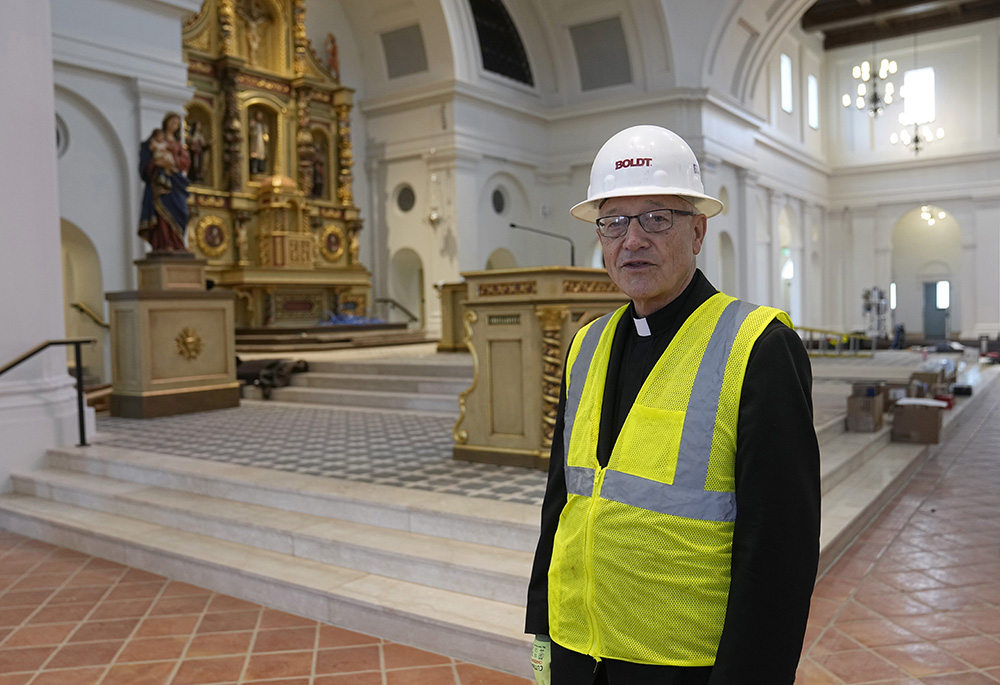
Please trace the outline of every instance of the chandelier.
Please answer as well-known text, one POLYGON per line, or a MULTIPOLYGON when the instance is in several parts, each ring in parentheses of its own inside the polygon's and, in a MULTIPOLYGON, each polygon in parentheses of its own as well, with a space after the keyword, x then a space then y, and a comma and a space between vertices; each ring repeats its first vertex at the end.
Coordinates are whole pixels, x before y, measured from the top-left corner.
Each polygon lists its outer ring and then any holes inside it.
POLYGON ((925 205, 921 207, 920 218, 926 222, 928 226, 934 226, 937 221, 946 218, 947 214, 946 212, 930 205, 925 205))
MULTIPOLYGON (((852 68, 852 75, 857 83, 855 97, 848 93, 843 94, 842 103, 844 107, 849 107, 853 104, 858 110, 866 110, 869 116, 873 118, 882 114, 885 107, 893 103, 895 92, 895 86, 887 79, 898 71, 896 61, 883 58, 878 64, 877 72, 872 70, 872 64, 867 59, 852 68), (880 92, 880 80, 882 84, 882 92, 880 92)), ((873 56, 876 50, 873 43, 873 56)))
POLYGON ((890 141, 892 144, 901 143, 906 146, 911 146, 915 155, 918 155, 928 144, 944 137, 944 128, 938 127, 936 131, 932 131, 929 125, 912 123, 912 134, 908 129, 904 129, 898 133, 895 132, 890 135, 890 141))

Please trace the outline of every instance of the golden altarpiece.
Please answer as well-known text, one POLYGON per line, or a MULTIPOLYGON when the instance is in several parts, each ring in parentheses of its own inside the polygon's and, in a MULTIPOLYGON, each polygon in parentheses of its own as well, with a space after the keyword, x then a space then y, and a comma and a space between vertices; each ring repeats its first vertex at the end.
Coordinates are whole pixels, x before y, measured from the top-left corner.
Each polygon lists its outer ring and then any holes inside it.
POLYGON ((353 91, 340 85, 335 43, 329 45, 326 64, 321 63, 305 34, 305 0, 206 0, 200 12, 185 22, 183 36, 190 85, 197 90, 186 108, 186 140, 191 155, 189 249, 207 261, 206 276, 220 286, 236 293, 236 327, 285 327, 314 325, 331 313, 368 314, 371 275, 358 261, 359 232, 363 226, 353 196, 353 156, 349 125, 353 91))

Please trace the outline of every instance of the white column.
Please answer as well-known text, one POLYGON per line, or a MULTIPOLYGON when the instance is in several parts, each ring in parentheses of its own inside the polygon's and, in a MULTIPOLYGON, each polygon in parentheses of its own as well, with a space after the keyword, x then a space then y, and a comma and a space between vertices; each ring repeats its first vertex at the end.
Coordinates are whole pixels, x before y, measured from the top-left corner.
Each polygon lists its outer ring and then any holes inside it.
POLYGON ((981 335, 987 335, 994 339, 1000 337, 1000 258, 1000 199, 994 198, 973 202, 973 224, 971 229, 975 234, 975 247, 971 255, 968 249, 963 249, 963 267, 967 274, 974 275, 974 283, 967 283, 968 294, 963 295, 962 308, 963 313, 963 331, 976 338, 981 335), (972 325, 966 328, 965 320, 972 325))
MULTIPOLYGON (((0 93, 0 157, 7 161, 0 166, 0 232, 5 238, 5 249, 0 251, 0 336, 0 366, 46 340, 64 338, 63 304, 58 204, 50 5, 45 1, 12 3, 5 6, 0 27, 0 93)), ((0 377, 0 435, 4 454, 0 464, 0 490, 10 489, 9 473, 37 465, 48 447, 76 443, 76 406, 72 380, 68 374, 65 349, 51 348, 0 377)))

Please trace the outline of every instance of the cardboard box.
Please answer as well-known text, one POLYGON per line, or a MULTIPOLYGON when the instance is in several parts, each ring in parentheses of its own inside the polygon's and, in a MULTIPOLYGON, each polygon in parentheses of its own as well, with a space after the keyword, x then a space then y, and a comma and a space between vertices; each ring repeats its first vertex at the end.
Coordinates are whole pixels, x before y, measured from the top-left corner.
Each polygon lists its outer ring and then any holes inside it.
POLYGON ((921 371, 913 372, 910 377, 910 383, 919 382, 927 384, 929 386, 937 385, 945 382, 943 370, 939 369, 934 371, 921 371))
POLYGON ((883 425, 883 397, 881 393, 874 396, 850 396, 847 401, 847 432, 874 432, 880 430, 883 425))
POLYGON ((935 444, 939 442, 943 413, 946 403, 931 399, 923 398, 904 398, 896 402, 893 414, 893 424, 891 434, 892 441, 899 442, 930 444, 935 444))
POLYGON ((880 393, 879 382, 867 381, 855 382, 852 385, 852 391, 851 396, 872 397, 880 393))

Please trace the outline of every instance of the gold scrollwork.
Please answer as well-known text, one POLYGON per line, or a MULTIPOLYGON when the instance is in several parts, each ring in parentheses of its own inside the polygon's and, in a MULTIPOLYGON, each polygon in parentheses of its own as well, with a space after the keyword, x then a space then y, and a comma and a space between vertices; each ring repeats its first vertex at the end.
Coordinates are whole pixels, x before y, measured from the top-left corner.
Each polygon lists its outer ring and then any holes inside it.
POLYGON ((563 280, 563 293, 618 293, 622 291, 612 282, 608 281, 572 280, 563 280))
POLYGON ((473 379, 471 385, 465 390, 459 393, 458 400, 460 415, 453 429, 453 440, 458 444, 466 444, 469 438, 467 430, 459 429, 466 416, 466 399, 475 389, 478 383, 479 375, 479 359, 472 341, 473 332, 472 326, 478 319, 476 312, 470 310, 465 313, 463 324, 465 333, 464 342, 470 353, 473 363, 473 379))
POLYGON ((197 358, 203 350, 204 344, 203 340, 199 334, 193 328, 185 327, 178 334, 175 338, 175 343, 178 354, 188 360, 193 360, 197 358))
POLYGON ((338 226, 334 224, 329 224, 324 229, 319 240, 319 249, 324 258, 328 261, 336 261, 342 256, 345 250, 345 236, 343 230, 338 226))
POLYGON ((225 253, 229 246, 229 234, 221 217, 209 215, 202 218, 196 225, 195 236, 198 247, 203 254, 208 257, 218 257, 225 253))
POLYGON ((479 284, 477 288, 477 294, 482 297, 511 295, 532 294, 537 292, 536 281, 520 281, 518 282, 489 283, 479 284))
POLYGON ((543 414, 542 419, 543 447, 547 448, 551 447, 556 419, 563 367, 563 357, 561 347, 561 337, 562 324, 569 314, 568 309, 561 307, 540 307, 535 311, 542 328, 542 386, 543 414))

